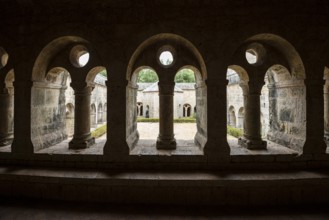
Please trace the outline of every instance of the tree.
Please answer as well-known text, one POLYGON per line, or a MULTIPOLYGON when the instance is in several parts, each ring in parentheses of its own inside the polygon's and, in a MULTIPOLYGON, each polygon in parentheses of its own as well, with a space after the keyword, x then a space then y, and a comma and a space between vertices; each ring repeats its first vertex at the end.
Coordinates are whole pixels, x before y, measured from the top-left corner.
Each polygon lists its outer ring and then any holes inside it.
POLYGON ((194 83, 195 81, 195 76, 193 71, 189 69, 184 69, 180 70, 176 75, 175 78, 175 82, 178 83, 194 83))
POLYGON ((158 77, 155 71, 154 71, 150 69, 143 69, 139 72, 138 77, 137 83, 138 82, 142 83, 146 83, 157 82, 158 81, 158 77))

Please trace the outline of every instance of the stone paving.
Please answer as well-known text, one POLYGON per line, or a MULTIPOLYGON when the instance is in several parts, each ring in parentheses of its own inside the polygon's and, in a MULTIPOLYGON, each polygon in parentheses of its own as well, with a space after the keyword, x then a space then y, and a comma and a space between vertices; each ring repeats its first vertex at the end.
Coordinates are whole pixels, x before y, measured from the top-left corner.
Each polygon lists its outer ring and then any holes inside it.
MULTIPOLYGON (((193 140, 197 130, 195 123, 174 123, 174 132, 178 148, 175 150, 157 150, 155 146, 159 130, 159 123, 138 123, 138 129, 140 136, 139 142, 131 152, 132 155, 203 155, 202 149, 195 145, 193 140)), ((227 138, 229 145, 231 148, 231 155, 267 155, 290 154, 296 155, 297 152, 272 142, 268 141, 268 145, 267 150, 249 150, 239 146, 237 138, 228 135, 227 138)), ((96 144, 92 147, 80 150, 68 150, 68 143, 70 139, 64 141, 54 146, 34 152, 40 154, 87 154, 102 155, 104 146, 106 141, 106 135, 104 135, 97 139, 96 140, 96 144)), ((0 153, 5 152, 11 152, 10 146, 0 147, 0 153)))

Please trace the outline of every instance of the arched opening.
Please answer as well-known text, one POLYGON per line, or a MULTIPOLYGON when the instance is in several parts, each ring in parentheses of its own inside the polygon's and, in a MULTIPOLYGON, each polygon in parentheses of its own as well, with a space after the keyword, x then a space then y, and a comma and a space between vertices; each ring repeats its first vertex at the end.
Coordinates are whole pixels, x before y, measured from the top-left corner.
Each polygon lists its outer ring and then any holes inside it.
POLYGON ((128 113, 131 121, 127 121, 127 125, 129 125, 131 134, 132 142, 136 142, 136 144, 138 140, 139 145, 148 146, 154 145, 156 141, 158 133, 154 131, 159 131, 159 92, 158 81, 159 79, 157 74, 152 68, 148 67, 140 67, 134 72, 132 80, 127 88, 127 92, 129 97, 130 97, 127 101, 127 106, 131 106, 128 110, 127 117, 128 113), (132 108, 131 103, 135 103, 136 107, 132 108))
POLYGON ((324 139, 327 146, 326 152, 328 155, 329 151, 329 67, 325 65, 324 70, 324 77, 325 83, 323 87, 324 99, 324 139))
POLYGON ((92 130, 96 128, 97 128, 97 120, 96 107, 94 103, 92 105, 91 103, 90 110, 90 122, 91 128, 92 130))
POLYGON ((241 107, 238 112, 238 122, 237 126, 239 129, 243 129, 244 115, 244 109, 245 108, 241 107))
POLYGON ((268 69, 266 75, 265 82, 268 81, 268 107, 265 105, 263 114, 264 118, 264 132, 267 139, 271 141, 301 153, 305 142, 306 132, 306 91, 303 79, 294 78, 287 68, 281 65, 275 65, 268 69))
POLYGON ((74 133, 74 105, 72 103, 68 103, 67 105, 66 103, 66 125, 67 135, 68 137, 72 137, 74 133))
POLYGON ((98 124, 102 124, 103 122, 103 108, 102 103, 99 103, 97 113, 97 120, 98 124))
MULTIPOLYGON (((234 69, 239 76, 239 83, 243 92, 244 121, 243 126, 244 127, 243 134, 238 143, 241 146, 253 150, 266 150, 269 142, 271 146, 291 148, 285 152, 292 153, 302 152, 305 141, 306 133, 306 97, 304 81, 305 75, 303 64, 298 54, 291 44, 277 36, 269 34, 261 34, 248 39, 235 53, 232 63, 238 63, 246 70, 248 70, 248 77, 244 77, 239 69, 234 69), (241 57, 245 55, 245 60, 241 57)), ((234 64, 228 68, 234 67, 234 64)), ((227 103, 230 103, 229 97, 227 103)), ((229 96, 231 92, 227 92, 229 96)))
POLYGON ((235 110, 233 106, 230 106, 228 111, 229 115, 228 120, 229 118, 228 123, 229 125, 235 128, 236 126, 236 117, 235 110))
POLYGON ((179 70, 175 76, 174 104, 174 119, 176 119, 174 122, 174 130, 176 139, 179 140, 189 141, 192 145, 197 132, 197 127, 196 114, 192 115, 192 111, 191 106, 195 106, 197 109, 196 87, 197 89, 196 82, 196 74, 199 74, 198 79, 202 78, 199 72, 196 68, 189 66, 185 66, 179 70))
POLYGON ((227 69, 226 78, 228 82, 227 87, 227 126, 228 142, 231 148, 232 147, 238 144, 234 142, 243 135, 243 127, 245 118, 244 117, 244 95, 248 93, 248 87, 249 77, 246 71, 242 67, 234 65, 236 66, 231 66, 227 69), (236 115, 236 109, 239 109, 238 116, 238 121, 236 115))
POLYGON ((35 152, 59 144, 68 138, 68 135, 66 123, 66 103, 74 103, 74 99, 73 90, 66 90, 70 84, 71 78, 68 71, 64 68, 56 67, 48 71, 45 77, 42 81, 34 81, 32 89, 31 112, 31 137, 35 152), (68 93, 70 93, 71 97, 67 97, 68 93))
POLYGON ((191 105, 189 104, 184 104, 183 107, 183 117, 191 117, 191 105))
MULTIPOLYGON (((33 84, 31 96, 31 137, 35 153, 43 153, 70 154, 81 152, 74 150, 86 149, 95 144, 94 138, 90 132, 91 128, 90 124, 91 120, 91 103, 99 103, 91 99, 91 93, 95 83, 95 76, 106 68, 97 66, 100 64, 100 59, 97 53, 93 50, 91 45, 88 41, 76 36, 64 36, 56 39, 51 42, 42 49, 34 64, 32 72, 32 78, 33 84), (70 109, 74 105, 74 131, 72 141, 67 139, 71 131, 67 131, 68 128, 72 128, 72 125, 66 124, 70 118, 70 109), (67 112, 69 117, 67 119, 67 112)), ((97 152, 93 150, 92 154, 97 152)))
POLYGON ((104 104, 103 113, 103 119, 106 124, 107 122, 107 103, 104 104))
MULTIPOLYGON (((10 70, 5 76, 4 82, 0 83, 0 143, 1 151, 10 151, 10 145, 12 144, 14 136, 14 89, 13 85, 14 77, 14 71, 10 70)), ((1 65, 4 66, 6 65, 8 59, 8 55, 4 54, 1 54, 1 47, 0 49, 0 56, 2 55, 1 60, 1 65)), ((0 76, 1 74, 1 67, 0 65, 0 76)))
POLYGON ((136 109, 138 118, 140 116, 144 116, 143 105, 143 103, 141 102, 137 102, 137 106, 136 109))
MULTIPOLYGON (((188 103, 192 106, 196 106, 197 113, 192 121, 197 124, 195 132, 192 137, 187 138, 197 150, 192 154, 201 154, 207 139, 207 113, 206 108, 207 104, 205 79, 206 81, 206 70, 203 59, 195 47, 187 40, 179 36, 172 34, 160 34, 150 38, 139 46, 132 56, 127 69, 127 79, 129 83, 127 87, 127 111, 126 115, 127 121, 126 127, 127 141, 131 154, 139 154, 143 151, 143 147, 140 147, 139 135, 142 136, 139 128, 137 129, 137 116, 136 106, 138 102, 142 102, 145 107, 145 118, 150 117, 150 119, 154 117, 153 112, 154 107, 153 104, 138 100, 137 92, 141 86, 136 86, 139 71, 146 67, 155 70, 160 82, 153 85, 153 89, 157 89, 158 95, 157 100, 159 103, 159 131, 156 142, 154 152, 158 154, 157 149, 169 150, 178 154, 186 152, 183 150, 179 152, 180 147, 187 148, 186 142, 179 140, 179 133, 183 133, 183 129, 177 129, 173 119, 183 118, 183 105, 188 103), (183 98, 184 91, 177 86, 178 82, 174 83, 176 74, 181 70, 190 71, 194 79, 194 97, 192 102, 179 102, 178 100, 183 98)), ((192 110, 190 106, 188 114, 192 117, 192 110)), ((151 91, 144 91, 144 94, 151 91)))

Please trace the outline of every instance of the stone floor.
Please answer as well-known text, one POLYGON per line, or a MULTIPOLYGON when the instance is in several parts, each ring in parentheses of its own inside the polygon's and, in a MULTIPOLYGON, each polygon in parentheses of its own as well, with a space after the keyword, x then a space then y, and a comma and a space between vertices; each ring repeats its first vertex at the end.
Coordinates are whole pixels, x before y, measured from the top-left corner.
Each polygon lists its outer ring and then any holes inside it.
MULTIPOLYGON (((159 123, 138 123, 137 129, 138 129, 140 136, 140 140, 136 146, 130 153, 134 155, 203 155, 202 149, 195 145, 193 141, 196 130, 196 123, 174 123, 174 132, 178 148, 175 150, 158 150, 155 148, 156 140, 158 135, 159 127, 159 123)), ((267 150, 250 150, 240 147, 236 138, 229 135, 227 137, 229 145, 231 148, 231 155, 268 155, 289 154, 296 155, 298 152, 282 146, 278 144, 268 141, 268 146, 267 150)), ((96 140, 96 145, 87 149, 79 150, 68 150, 68 143, 70 139, 64 141, 54 146, 34 152, 40 154, 81 154, 102 155, 104 146, 106 141, 106 134, 96 140)), ((0 147, 0 153, 11 152, 10 146, 0 147)))
POLYGON ((213 207, 191 206, 163 206, 149 205, 145 206, 139 205, 123 205, 103 204, 72 202, 48 200, 2 198, 0 196, 0 219, 26 219, 37 220, 68 219, 75 220, 104 219, 127 220, 131 219, 138 220, 142 220, 155 219, 160 220, 164 219, 177 220, 189 219, 210 220, 215 219, 246 220, 250 219, 255 220, 314 220, 329 219, 329 210, 326 206, 306 207, 253 207, 249 208, 243 207, 213 207))

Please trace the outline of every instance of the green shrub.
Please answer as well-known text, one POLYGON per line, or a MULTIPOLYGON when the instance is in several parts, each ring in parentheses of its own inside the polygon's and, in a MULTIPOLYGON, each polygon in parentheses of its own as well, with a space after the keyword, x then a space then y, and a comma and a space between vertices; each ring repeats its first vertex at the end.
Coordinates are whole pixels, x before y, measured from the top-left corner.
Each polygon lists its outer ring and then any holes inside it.
MULTIPOLYGON (((184 118, 174 119, 174 123, 195 123, 196 121, 196 119, 192 117, 187 117, 189 118, 184 118)), ((159 118, 137 118, 137 122, 150 122, 152 123, 159 122, 159 118)))
POLYGON ((105 125, 107 124, 103 125, 97 128, 93 131, 91 132, 91 136, 95 138, 97 138, 101 136, 107 132, 107 125, 105 125))
POLYGON ((227 127, 227 132, 228 134, 237 138, 241 137, 243 134, 243 130, 229 126, 228 124, 227 127))
POLYGON ((196 119, 192 117, 186 117, 188 118, 184 118, 174 119, 174 123, 195 123, 196 121, 196 119))
POLYGON ((159 122, 159 118, 137 118, 137 122, 150 122, 154 123, 155 122, 159 122))

